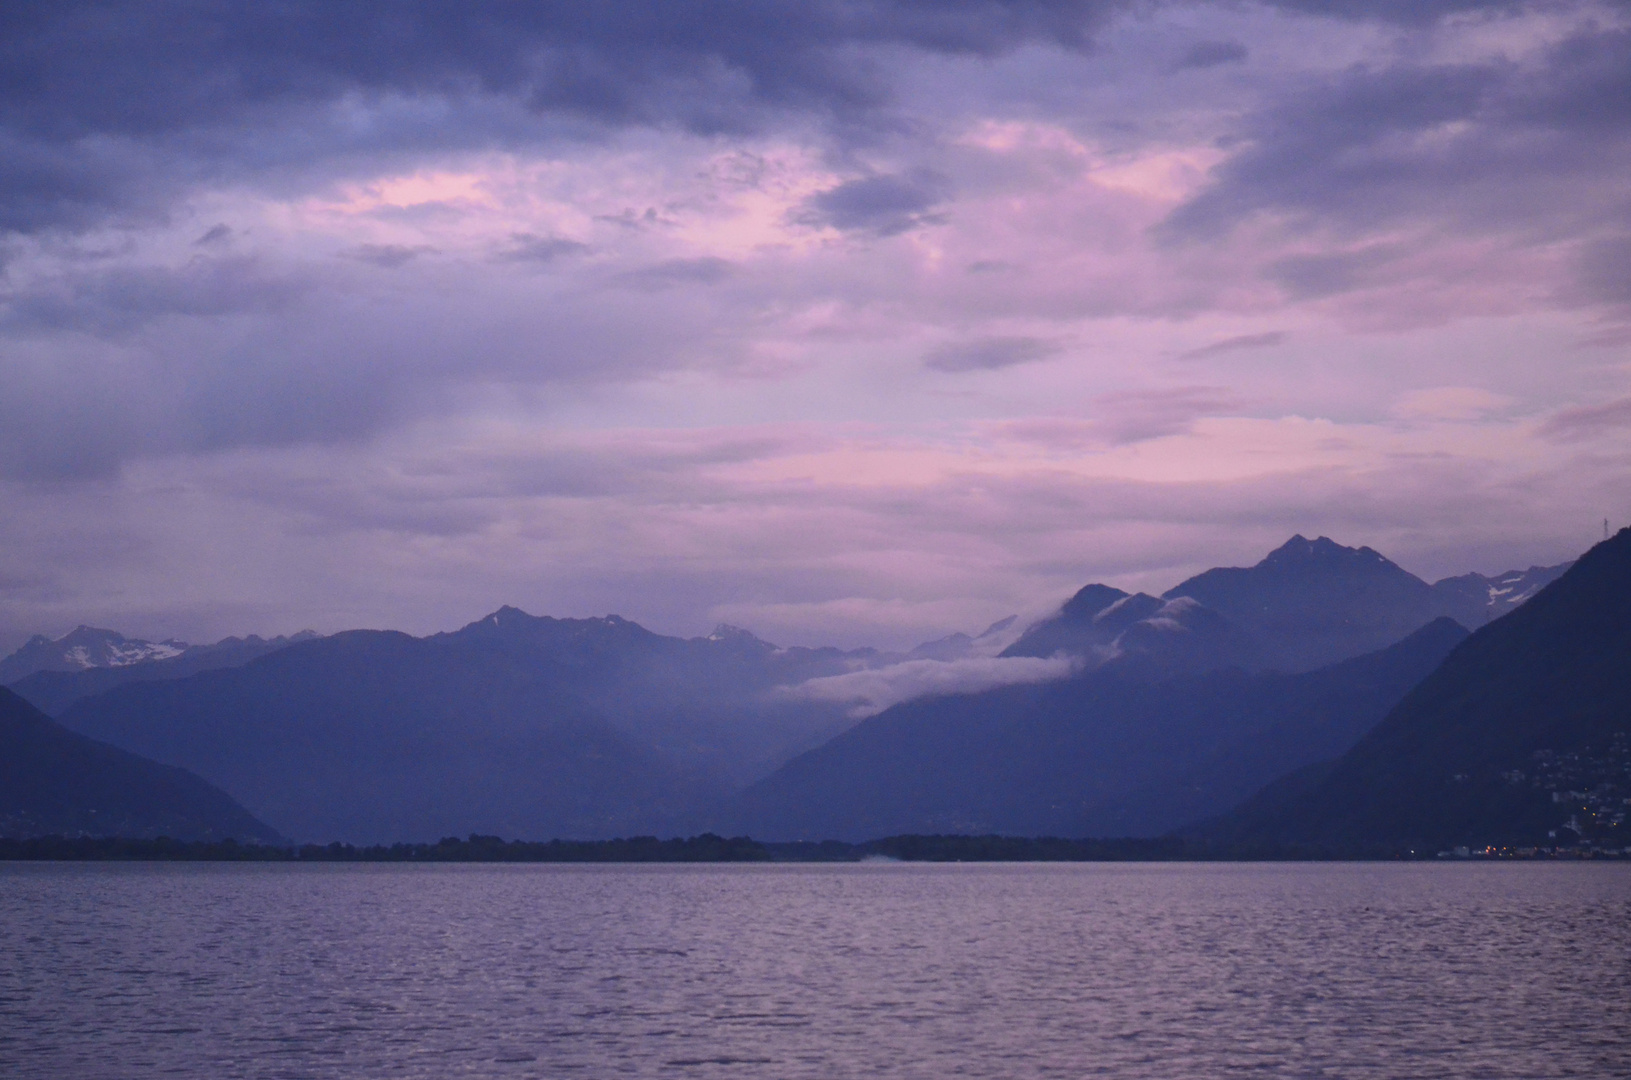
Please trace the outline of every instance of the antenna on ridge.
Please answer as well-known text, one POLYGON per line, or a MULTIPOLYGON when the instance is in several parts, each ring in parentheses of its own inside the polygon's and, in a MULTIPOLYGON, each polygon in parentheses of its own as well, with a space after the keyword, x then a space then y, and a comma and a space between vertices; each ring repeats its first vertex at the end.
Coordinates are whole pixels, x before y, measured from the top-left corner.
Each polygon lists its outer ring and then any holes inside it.
POLYGON ((1609 521, 1606 517, 1603 522, 1603 538, 1605 541, 1609 539, 1609 521))

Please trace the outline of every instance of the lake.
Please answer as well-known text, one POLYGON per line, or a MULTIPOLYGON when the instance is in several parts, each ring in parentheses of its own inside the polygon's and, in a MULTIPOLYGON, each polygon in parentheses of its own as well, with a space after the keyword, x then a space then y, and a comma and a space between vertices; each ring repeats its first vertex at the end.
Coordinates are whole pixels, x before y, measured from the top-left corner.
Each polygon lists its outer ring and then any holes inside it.
POLYGON ((639 866, 517 865, 18 864, 0 865, 0 1077, 17 1078, 726 1077, 1511 1078, 1631 1076, 1631 864, 920 864, 639 866))

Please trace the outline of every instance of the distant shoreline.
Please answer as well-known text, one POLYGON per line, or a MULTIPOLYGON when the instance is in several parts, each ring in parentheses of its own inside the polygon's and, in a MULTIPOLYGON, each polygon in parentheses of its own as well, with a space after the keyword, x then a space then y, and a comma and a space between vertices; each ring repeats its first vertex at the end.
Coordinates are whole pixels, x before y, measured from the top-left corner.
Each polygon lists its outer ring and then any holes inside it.
POLYGON ((385 863, 857 863, 865 861, 922 862, 1129 862, 1534 861, 1631 860, 1631 852, 1591 848, 1469 847, 1419 852, 1378 847, 1345 849, 1262 845, 1227 847, 1174 837, 1148 838, 1074 839, 944 835, 904 835, 857 843, 837 841, 760 842, 751 838, 704 834, 687 838, 634 837, 600 841, 506 841, 494 836, 447 837, 435 843, 288 845, 241 844, 234 841, 180 841, 167 838, 67 837, 0 838, 0 861, 149 862, 385 863))

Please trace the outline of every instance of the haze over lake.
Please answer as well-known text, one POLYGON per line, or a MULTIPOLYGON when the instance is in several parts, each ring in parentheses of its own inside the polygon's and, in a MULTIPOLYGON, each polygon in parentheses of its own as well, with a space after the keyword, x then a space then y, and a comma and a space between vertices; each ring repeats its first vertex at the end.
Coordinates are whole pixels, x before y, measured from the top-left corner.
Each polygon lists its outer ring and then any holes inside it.
POLYGON ((1321 864, 692 866, 279 866, 105 864, 0 865, 0 931, 12 956, 0 969, 0 1072, 9 1078, 278 1077, 996 1077, 1610 1077, 1631 1075, 1631 864, 1321 864))

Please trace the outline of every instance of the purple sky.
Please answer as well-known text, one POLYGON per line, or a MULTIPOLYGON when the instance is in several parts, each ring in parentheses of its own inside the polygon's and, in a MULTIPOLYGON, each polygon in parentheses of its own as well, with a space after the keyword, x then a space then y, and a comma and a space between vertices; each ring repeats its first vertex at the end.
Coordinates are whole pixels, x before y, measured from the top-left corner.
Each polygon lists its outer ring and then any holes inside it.
POLYGON ((1631 18, 1625 3, 1324 2, 424 4, 8 4, 0 29, 0 649, 85 622, 156 638, 387 626, 421 633, 458 626, 508 602, 542 615, 622 614, 663 632, 697 634, 727 620, 778 642, 901 645, 1051 606, 1089 580, 1157 591, 1208 565, 1252 563, 1295 531, 1374 547, 1425 578, 1562 561, 1631 517, 1631 18))

